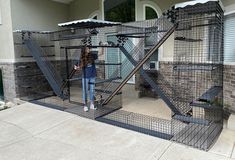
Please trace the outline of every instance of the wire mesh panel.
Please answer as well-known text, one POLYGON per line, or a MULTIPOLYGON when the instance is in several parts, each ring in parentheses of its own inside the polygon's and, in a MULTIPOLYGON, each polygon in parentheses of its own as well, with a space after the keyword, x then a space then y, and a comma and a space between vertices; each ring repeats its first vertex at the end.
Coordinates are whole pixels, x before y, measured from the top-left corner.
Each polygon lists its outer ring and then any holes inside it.
POLYGON ((109 106, 101 107, 102 97, 109 95, 111 91, 104 89, 104 85, 111 83, 117 83, 121 78, 121 65, 120 55, 117 51, 118 51, 118 47, 116 41, 110 40, 107 35, 112 33, 116 31, 116 26, 112 27, 108 27, 92 29, 82 29, 78 28, 53 33, 55 35, 52 36, 55 41, 59 41, 61 48, 61 57, 65 57, 66 61, 66 70, 67 76, 66 78, 68 83, 63 87, 68 87, 69 99, 71 103, 75 103, 81 106, 80 108, 75 108, 74 111, 81 116, 88 117, 93 119, 102 115, 104 115, 112 111, 121 107, 121 92, 117 94, 120 95, 112 101, 109 106), (78 66, 81 61, 82 54, 84 54, 82 50, 87 47, 90 49, 90 52, 94 58, 94 64, 96 69, 96 73, 94 81, 85 83, 87 78, 83 78, 87 73, 86 69, 81 67, 79 71, 74 71, 74 65, 78 66), (87 114, 83 110, 83 106, 89 106, 94 103, 96 110, 89 110, 87 114), (91 96, 91 87, 94 86, 94 90, 91 96), (90 99, 94 96, 94 102, 90 99), (115 76, 112 72, 116 71, 115 76), (111 59, 116 56, 118 58, 111 59), (89 88, 87 90, 83 88, 89 88))
POLYGON ((18 58, 34 58, 33 63, 29 65, 28 60, 27 63, 20 63, 16 68, 19 81, 19 91, 23 91, 22 96, 31 96, 33 92, 41 96, 40 92, 47 93, 52 90, 55 94, 64 100, 68 97, 68 102, 51 99, 42 99, 37 103, 50 103, 60 107, 61 109, 71 113, 128 128, 141 132, 182 143, 202 149, 208 149, 212 144, 222 129, 223 105, 223 12, 218 2, 214 1, 170 10, 158 19, 129 23, 124 25, 95 28, 73 28, 66 30, 51 32, 18 31, 14 34, 15 48, 18 58), (163 99, 172 112, 172 120, 170 121, 125 111, 115 111, 122 107, 122 87, 132 79, 135 74, 139 74, 142 84, 146 88, 143 92, 150 91, 163 99), (159 54, 158 49, 170 36, 175 30, 174 45, 174 54, 173 61, 168 72, 172 75, 166 75, 163 71, 159 70, 158 56, 159 54), (86 83, 87 75, 86 65, 95 66, 96 73, 93 80, 86 83), (82 57, 85 52, 83 51, 86 47, 90 49, 89 53, 93 57, 91 62, 81 66, 82 57), (84 105, 90 107, 93 102, 96 107, 85 112, 83 109, 84 105), (43 82, 41 86, 29 82, 31 77, 34 77, 33 82, 43 82), (79 65, 80 69, 76 69, 79 65))
MULTIPOLYGON (((50 32, 45 32, 25 31, 17 31, 13 33, 14 37, 15 52, 17 61, 15 69, 17 85, 18 89, 17 91, 20 98, 26 100, 31 100, 41 98, 46 96, 53 95, 52 90, 45 76, 42 71, 38 66, 35 60, 27 46, 25 40, 31 40, 38 43, 36 46, 40 48, 39 53, 40 58, 41 56, 41 62, 51 70, 60 70, 60 64, 56 60, 56 52, 54 43, 50 41, 50 32)), ((61 80, 56 73, 53 72, 54 79, 56 79, 55 83, 61 83, 61 80)))
POLYGON ((120 110, 99 118, 96 120, 103 122, 115 125, 121 127, 134 130, 138 132, 144 133, 147 134, 165 139, 171 139, 173 135, 171 133, 171 121, 169 120, 160 119, 158 118, 135 113, 122 110, 120 110))
MULTIPOLYGON (((122 28, 122 32, 124 32, 124 33, 118 35, 121 42, 121 40, 125 42, 122 46, 121 49, 124 54, 124 55, 128 57, 128 60, 123 62, 122 71, 123 72, 128 72, 124 75, 129 75, 121 78, 123 78, 121 85, 117 84, 109 84, 109 86, 104 87, 113 90, 113 94, 106 98, 104 102, 105 103, 109 102, 112 98, 121 88, 125 82, 129 80, 136 72, 133 67, 133 70, 127 70, 127 68, 129 68, 134 65, 135 66, 139 63, 145 58, 144 62, 145 62, 150 58, 146 58, 145 59, 146 55, 143 55, 143 47, 145 43, 145 39, 144 38, 146 35, 136 44, 135 44, 133 48, 133 44, 131 41, 127 41, 129 36, 128 35, 130 34, 128 29, 128 33, 125 32, 125 28, 122 28)), ((155 40, 154 44, 156 44, 161 41, 166 34, 172 27, 173 26, 169 20, 162 16, 159 20, 158 18, 152 27, 151 30, 147 28, 144 30, 151 35, 147 36, 150 37, 155 40), (155 28, 154 31, 152 28, 155 28), (156 28, 158 29, 156 32, 156 28)), ((137 33, 132 33, 133 36, 137 33)), ((142 37, 137 37, 140 38, 142 37)), ((151 55, 152 57, 152 52, 151 55)))
POLYGON ((192 6, 187 6, 183 8, 179 8, 175 9, 176 19, 178 23, 178 28, 175 33, 175 43, 173 69, 173 86, 176 90, 172 95, 175 104, 186 117, 175 116, 175 119, 188 122, 189 124, 172 139, 175 141, 203 149, 208 149, 214 140, 218 135, 222 128, 223 116, 223 38, 223 12, 218 2, 208 2, 204 4, 199 4, 192 6))
MULTIPOLYGON (((145 73, 152 68, 146 64, 142 64, 142 68, 137 68, 145 81, 160 95, 172 110, 174 112, 171 127, 171 132, 173 136, 173 140, 182 143, 202 149, 208 149, 212 144, 222 129, 223 105, 223 47, 223 12, 218 2, 209 2, 205 4, 198 4, 194 6, 187 6, 183 8, 178 8, 172 11, 168 11, 175 15, 178 27, 175 33, 175 46, 174 59, 172 67, 172 79, 168 82, 160 72, 155 74, 151 73, 145 73)), ((143 50, 145 37, 139 33, 130 34, 132 29, 125 31, 124 27, 124 32, 125 42, 121 49, 124 54, 132 65, 137 66, 142 59, 146 59, 143 50), (133 37, 141 39, 142 38, 134 48, 132 43, 126 40, 131 37, 132 39, 133 37), (134 53, 128 51, 133 48, 134 53)), ((133 119, 128 119, 126 115, 120 114, 121 117, 113 116, 107 118, 103 121, 108 121, 112 118, 112 123, 118 121, 120 126, 124 121, 128 124, 141 123, 141 128, 148 127, 151 122, 146 122, 143 116, 138 117, 138 116, 133 119)), ((159 30, 158 26, 154 26, 151 35, 155 36, 154 40, 159 41, 158 35, 164 31, 163 27, 159 30)), ((117 88, 122 85, 117 86, 113 86, 110 88, 117 88)), ((147 28, 143 28, 144 33, 147 28)), ((152 42, 155 44, 158 42, 152 42)), ((122 126, 126 128, 128 126, 122 126)))
MULTIPOLYGON (((85 46, 90 48, 91 53, 97 56, 97 60, 95 60, 96 70, 97 72, 94 83, 95 87, 95 105, 99 107, 100 101, 100 93, 107 95, 112 91, 103 90, 103 85, 111 82, 118 83, 118 80, 121 79, 121 59, 113 61, 108 57, 119 56, 119 54, 109 52, 107 49, 118 48, 117 43, 108 40, 106 34, 116 32, 116 26, 112 27, 106 27, 94 29, 86 28, 76 28, 52 32, 18 31, 14 33, 14 38, 16 55, 19 59, 19 65, 16 69, 19 74, 18 79, 20 98, 27 100, 33 100, 42 98, 46 96, 56 94, 63 99, 69 98, 69 101, 78 104, 84 104, 83 95, 85 94, 87 100, 89 93, 83 93, 82 89, 83 85, 82 83, 83 71, 74 71, 74 65, 78 65, 81 57, 81 51, 85 46), (115 76, 110 76, 107 74, 112 74, 116 71, 115 76), (36 83, 40 81, 43 81, 41 86, 36 83), (27 76, 29 80, 24 80, 27 76), (28 63, 32 60, 32 64, 28 63), (35 77, 35 79, 31 79, 29 78, 35 77), (25 67, 24 65, 23 61, 25 61, 25 67)), ((118 98, 115 98, 111 104, 115 105, 109 108, 120 108, 121 104, 121 93, 120 91, 118 98)), ((99 113, 106 114, 105 109, 99 113)), ((93 113, 93 117, 98 116, 97 113, 93 113)), ((111 109, 107 109, 109 113, 111 109)))

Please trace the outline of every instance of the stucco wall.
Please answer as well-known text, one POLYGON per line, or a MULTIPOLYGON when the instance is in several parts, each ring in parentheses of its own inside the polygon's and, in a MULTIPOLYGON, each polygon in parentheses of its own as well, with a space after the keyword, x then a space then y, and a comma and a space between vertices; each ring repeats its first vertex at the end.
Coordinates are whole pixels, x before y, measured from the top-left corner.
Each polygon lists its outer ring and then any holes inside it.
POLYGON ((12 25, 11 16, 10 1, 8 0, 0 0, 0 14, 1 18, 0 31, 0 68, 2 71, 3 77, 4 100, 9 101, 7 100, 12 101, 15 96, 16 98, 16 90, 14 72, 14 51, 13 44, 12 25))
MULTIPOLYGON (((95 11, 99 10, 100 6, 99 8, 99 0, 86 0, 84 3, 84 0, 74 0, 70 5, 70 19, 73 20, 81 19, 85 19, 92 15, 95 11)), ((101 17, 97 17, 100 19, 101 19, 101 17)))
POLYGON ((12 16, 13 30, 19 29, 34 30, 57 30, 58 28, 57 24, 63 22, 67 21, 69 18, 69 5, 67 4, 59 3, 48 0, 11 0, 11 8, 12 16))
POLYGON ((1 41, 0 48, 0 62, 10 62, 14 61, 14 54, 13 45, 12 28, 11 16, 10 5, 10 1, 6 0, 0 0, 0 14, 1 18, 0 31, 0 43, 1 41))
POLYGON ((233 0, 222 0, 222 2, 225 8, 225 14, 232 12, 235 12, 235 1, 233 0))

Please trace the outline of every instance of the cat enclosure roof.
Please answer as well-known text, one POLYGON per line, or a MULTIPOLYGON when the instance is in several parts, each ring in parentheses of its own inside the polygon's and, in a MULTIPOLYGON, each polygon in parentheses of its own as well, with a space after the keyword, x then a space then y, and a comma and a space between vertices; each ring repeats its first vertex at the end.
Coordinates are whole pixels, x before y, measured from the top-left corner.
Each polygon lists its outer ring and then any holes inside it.
POLYGON ((175 8, 183 8, 189 6, 191 6, 199 4, 204 4, 210 2, 219 2, 220 5, 223 10, 224 10, 224 7, 221 1, 222 0, 193 0, 191 1, 179 3, 175 5, 175 8))
POLYGON ((121 25, 121 23, 117 22, 105 21, 101 20, 89 19, 83 19, 81 20, 77 20, 64 23, 62 23, 58 24, 59 27, 80 28, 96 28, 110 26, 121 25))

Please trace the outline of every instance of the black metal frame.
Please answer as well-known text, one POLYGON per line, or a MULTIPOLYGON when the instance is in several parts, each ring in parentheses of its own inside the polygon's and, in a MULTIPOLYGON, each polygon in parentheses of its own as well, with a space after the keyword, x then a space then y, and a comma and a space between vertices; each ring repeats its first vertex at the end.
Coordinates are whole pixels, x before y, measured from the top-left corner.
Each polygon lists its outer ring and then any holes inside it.
MULTIPOLYGON (((82 105, 82 102, 74 102, 71 98, 71 81, 80 81, 82 77, 74 78, 75 70, 71 69, 73 64, 70 59, 69 51, 78 50, 85 46, 92 48, 114 48, 118 49, 122 52, 126 59, 113 62, 99 62, 95 64, 98 66, 114 66, 110 77, 104 77, 100 80, 95 82, 96 86, 96 96, 100 98, 95 102, 98 109, 94 111, 84 112, 81 107, 73 107, 69 109, 63 108, 64 102, 56 105, 62 105, 63 110, 82 116, 136 131, 158 137, 171 140, 201 149, 208 150, 222 131, 223 117, 223 12, 218 2, 208 2, 204 4, 198 4, 194 6, 187 6, 183 8, 174 8, 170 10, 158 19, 150 21, 137 22, 130 25, 108 26, 104 26, 95 33, 87 32, 87 28, 75 28, 72 33, 70 29, 56 32, 42 33, 24 31, 15 34, 15 42, 16 46, 27 46, 36 62, 50 84, 54 92, 63 99, 68 98, 70 104, 82 105), (122 88, 135 73, 139 74, 158 96, 160 96, 172 111, 172 120, 164 120, 135 113, 127 112, 119 110, 122 106, 122 88), (151 68, 148 62, 152 56, 158 54, 157 49, 175 32, 174 45, 174 59, 171 65, 172 71, 170 77, 161 70, 151 73, 151 68), (65 64, 60 62, 61 72, 59 76, 55 69, 57 67, 51 64, 50 56, 44 50, 56 47, 50 42, 59 41, 60 45, 61 57, 65 58, 65 64), (108 33, 116 33, 116 39, 106 45, 97 43, 101 38, 107 38, 108 33), (153 44, 145 55, 144 50, 146 38, 151 38, 153 44), (138 39, 138 43, 134 44, 129 40, 132 38, 138 39), (70 42, 76 43, 72 46, 70 42), (40 42, 45 40, 45 44, 40 42)), ((56 108, 54 105, 50 106, 56 108)))

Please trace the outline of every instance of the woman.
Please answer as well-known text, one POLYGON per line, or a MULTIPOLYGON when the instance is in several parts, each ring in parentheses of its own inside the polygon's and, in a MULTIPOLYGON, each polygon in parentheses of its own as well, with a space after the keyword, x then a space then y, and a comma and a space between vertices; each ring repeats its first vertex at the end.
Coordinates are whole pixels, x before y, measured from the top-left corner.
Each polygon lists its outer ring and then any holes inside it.
POLYGON ((102 51, 99 55, 94 54, 91 53, 89 48, 87 47, 83 47, 85 48, 82 48, 80 59, 78 65, 75 65, 73 69, 78 70, 82 69, 82 92, 83 108, 86 113, 89 109, 87 106, 87 100, 88 86, 90 90, 89 98, 90 96, 90 109, 96 110, 94 109, 96 109, 94 105, 94 91, 96 75, 96 70, 95 61, 98 57, 100 55, 103 54, 103 48, 102 51))

